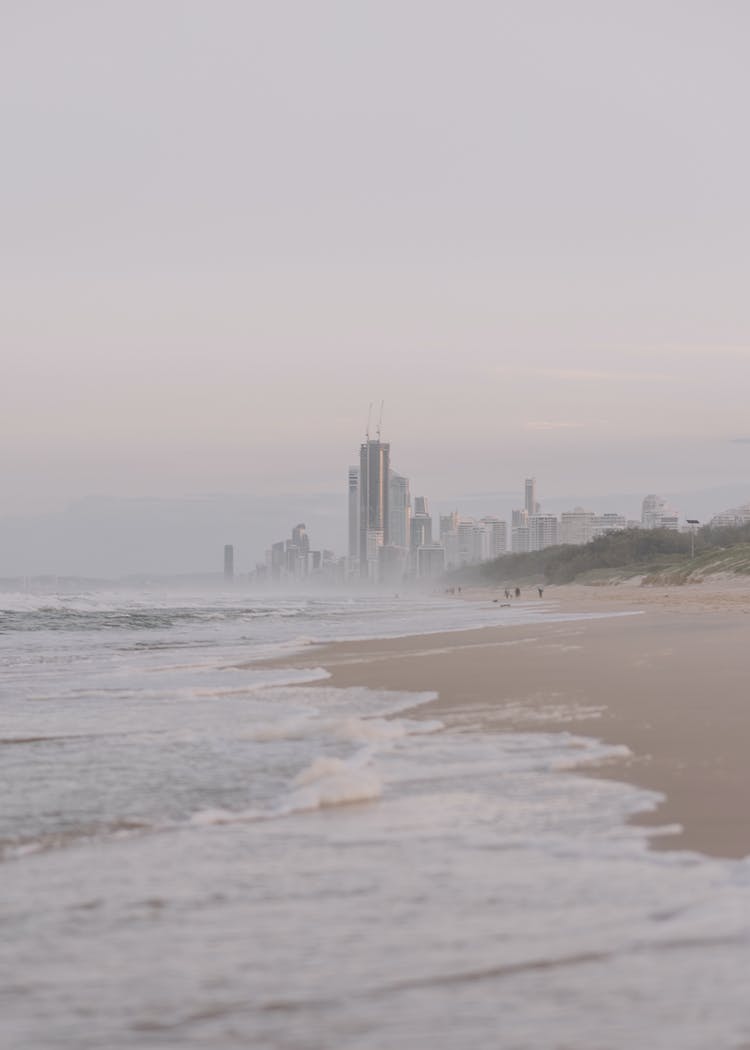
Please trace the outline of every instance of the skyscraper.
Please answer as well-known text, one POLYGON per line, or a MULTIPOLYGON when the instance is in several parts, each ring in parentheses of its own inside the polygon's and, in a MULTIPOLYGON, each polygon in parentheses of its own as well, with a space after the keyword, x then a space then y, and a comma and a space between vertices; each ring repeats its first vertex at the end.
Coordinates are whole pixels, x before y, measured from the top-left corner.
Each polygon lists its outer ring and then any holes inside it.
POLYGON ((540 513, 540 504, 536 501, 535 486, 535 477, 525 478, 525 508, 526 512, 529 517, 540 513))
POLYGON ((428 510, 428 499, 423 496, 415 496, 414 501, 414 512, 411 519, 410 528, 410 547, 413 552, 417 551, 419 547, 432 544, 432 519, 428 510))
POLYGON ((411 510, 411 502, 409 480, 394 471, 390 471, 389 490, 389 539, 391 545, 402 548, 409 548, 411 510))
POLYGON ((306 532, 306 527, 304 523, 300 523, 292 529, 291 541, 297 548, 300 554, 306 557, 310 548, 309 538, 306 532))
POLYGON ((359 502, 359 467, 355 465, 348 468, 348 540, 349 572, 359 556, 360 509, 359 502))
POLYGON ((446 515, 439 515, 439 531, 441 543, 445 536, 457 531, 459 522, 459 516, 457 511, 453 511, 446 515))
POLYGON ((361 576, 376 576, 377 548, 390 543, 389 499, 390 444, 368 438, 360 447, 359 489, 359 552, 361 576))

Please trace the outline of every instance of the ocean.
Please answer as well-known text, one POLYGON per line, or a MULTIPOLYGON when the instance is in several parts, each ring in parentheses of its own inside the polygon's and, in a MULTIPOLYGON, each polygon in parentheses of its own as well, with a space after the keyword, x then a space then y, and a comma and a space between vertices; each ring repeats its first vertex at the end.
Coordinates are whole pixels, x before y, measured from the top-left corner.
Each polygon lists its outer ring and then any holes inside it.
POLYGON ((654 806, 659 798, 632 786, 578 775, 570 767, 620 754, 620 749, 564 732, 488 732, 470 721, 452 729, 418 711, 434 695, 331 688, 324 666, 308 671, 259 664, 328 640, 394 636, 564 619, 546 602, 501 606, 446 597, 258 594, 238 588, 221 591, 95 590, 55 594, 0 594, 0 1045, 8 1050, 233 1047, 283 1050, 453 1050, 457 1048, 715 1050, 750 1046, 745 967, 750 959, 750 863, 648 850, 648 829, 627 824, 629 814, 654 806))

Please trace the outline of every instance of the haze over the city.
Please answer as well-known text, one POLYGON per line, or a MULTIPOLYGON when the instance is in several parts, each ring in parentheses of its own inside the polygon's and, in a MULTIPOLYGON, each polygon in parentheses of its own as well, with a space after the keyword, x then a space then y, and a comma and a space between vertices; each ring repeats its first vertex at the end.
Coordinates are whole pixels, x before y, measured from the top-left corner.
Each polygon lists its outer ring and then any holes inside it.
POLYGON ((698 517, 748 497, 750 344, 747 264, 750 149, 745 135, 750 7, 736 2, 439 2, 278 4, 161 0, 122 5, 87 2, 8 4, 0 37, 0 101, 4 138, 0 322, 5 380, 0 385, 0 573, 185 570, 219 564, 218 542, 234 542, 258 556, 283 522, 315 518, 321 545, 344 542, 346 470, 364 436, 369 402, 385 399, 384 435, 392 444, 393 465, 434 502, 494 513, 512 504, 526 474, 537 476, 541 498, 559 511, 567 500, 631 494, 630 514, 646 492, 693 493, 698 517))

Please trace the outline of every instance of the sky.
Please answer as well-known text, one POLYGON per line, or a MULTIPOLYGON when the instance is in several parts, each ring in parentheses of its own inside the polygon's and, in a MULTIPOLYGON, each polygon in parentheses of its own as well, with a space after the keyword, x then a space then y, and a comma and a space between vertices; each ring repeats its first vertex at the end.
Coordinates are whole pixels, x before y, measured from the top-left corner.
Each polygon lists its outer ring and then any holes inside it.
POLYGON ((383 430, 395 467, 437 503, 522 489, 524 475, 535 474, 541 497, 603 499, 611 494, 742 489, 749 475, 750 297, 748 293, 750 146, 746 132, 750 6, 742 0, 514 0, 328 0, 255 3, 250 0, 6 1, 0 17, 1 228, 0 573, 37 571, 19 523, 47 522, 45 568, 85 563, 83 540, 50 524, 98 499, 124 506, 190 505, 209 496, 244 509, 235 524, 250 551, 270 541, 253 529, 251 506, 270 501, 290 527, 313 505, 344 496, 347 466, 356 460, 370 404, 384 402, 383 430))

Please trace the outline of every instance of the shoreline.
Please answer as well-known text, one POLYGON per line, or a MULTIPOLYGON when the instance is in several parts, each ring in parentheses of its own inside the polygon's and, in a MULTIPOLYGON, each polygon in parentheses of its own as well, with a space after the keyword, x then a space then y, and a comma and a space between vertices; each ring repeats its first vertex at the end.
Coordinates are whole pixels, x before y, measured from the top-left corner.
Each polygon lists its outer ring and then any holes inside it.
MULTIPOLYGON (((553 613, 600 613, 599 617, 522 625, 461 629, 437 633, 316 645, 312 651, 263 663, 295 668, 323 667, 331 674, 325 683, 336 687, 358 686, 408 692, 437 692, 437 699, 419 706, 415 717, 438 718, 457 731, 468 722, 489 732, 567 732, 629 747, 630 757, 600 765, 574 767, 577 774, 623 781, 661 794, 665 799, 653 810, 634 814, 629 823, 656 828, 680 825, 681 832, 650 836, 651 848, 693 851, 716 857, 740 858, 750 854, 750 816, 745 801, 750 785, 746 746, 750 738, 750 706, 744 660, 750 634, 750 585, 709 589, 697 584, 687 588, 585 587, 545 587, 544 605, 553 613)), ((462 594, 462 601, 494 600, 492 591, 462 594)))

